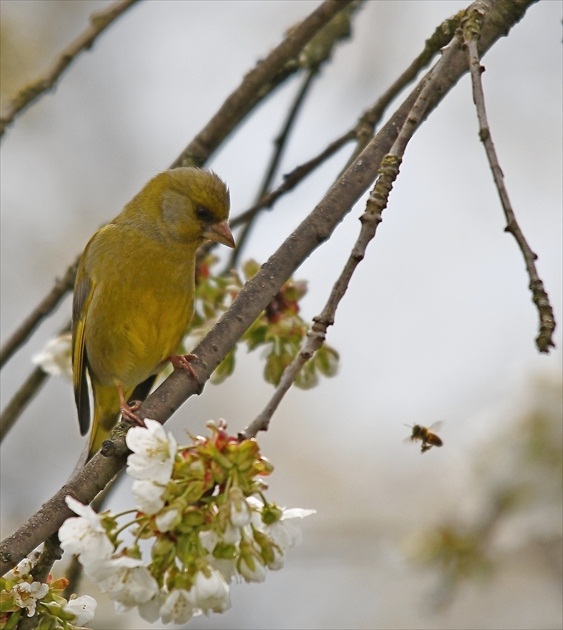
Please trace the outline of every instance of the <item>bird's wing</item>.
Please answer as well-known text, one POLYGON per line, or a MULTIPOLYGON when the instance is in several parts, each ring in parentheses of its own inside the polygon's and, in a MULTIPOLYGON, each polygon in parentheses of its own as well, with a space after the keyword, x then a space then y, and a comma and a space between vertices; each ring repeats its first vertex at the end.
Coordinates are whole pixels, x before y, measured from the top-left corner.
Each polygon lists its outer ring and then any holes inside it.
POLYGON ((86 371, 87 365, 87 358, 85 346, 85 332, 86 316, 93 293, 93 283, 83 268, 79 267, 73 300, 73 324, 72 347, 73 379, 73 384, 81 434, 85 435, 89 429, 90 421, 90 406, 86 371))

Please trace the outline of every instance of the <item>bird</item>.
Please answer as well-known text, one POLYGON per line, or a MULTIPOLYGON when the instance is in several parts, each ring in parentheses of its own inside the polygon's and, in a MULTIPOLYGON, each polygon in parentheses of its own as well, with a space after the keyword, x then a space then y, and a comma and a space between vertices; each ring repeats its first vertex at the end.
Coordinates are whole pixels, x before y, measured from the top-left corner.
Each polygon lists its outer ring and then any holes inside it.
POLYGON ((79 261, 73 294, 72 359, 74 396, 82 435, 87 433, 91 423, 87 460, 94 455, 109 436, 121 413, 126 419, 139 420, 135 413, 139 402, 128 403, 130 399, 146 398, 158 374, 170 360, 176 368, 184 368, 194 376, 189 360, 194 355, 177 355, 194 312, 196 251, 207 239, 233 248, 236 244, 228 222, 230 195, 226 184, 213 172, 192 167, 180 167, 162 172, 153 177, 113 220, 98 230, 89 241, 79 261), (88 379, 91 385, 93 410, 91 414, 88 379))

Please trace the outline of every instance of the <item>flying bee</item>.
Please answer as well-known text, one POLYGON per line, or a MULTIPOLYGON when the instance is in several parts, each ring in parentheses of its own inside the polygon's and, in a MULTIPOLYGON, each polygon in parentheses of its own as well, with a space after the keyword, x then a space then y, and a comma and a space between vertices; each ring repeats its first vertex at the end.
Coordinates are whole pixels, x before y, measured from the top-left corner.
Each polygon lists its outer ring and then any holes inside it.
POLYGON ((412 431, 411 436, 407 440, 414 441, 421 440, 421 453, 425 453, 434 446, 441 447, 443 443, 442 439, 435 433, 432 431, 438 430, 442 423, 441 422, 437 422, 428 427, 416 424, 412 426, 410 425, 404 425, 410 427, 412 431))

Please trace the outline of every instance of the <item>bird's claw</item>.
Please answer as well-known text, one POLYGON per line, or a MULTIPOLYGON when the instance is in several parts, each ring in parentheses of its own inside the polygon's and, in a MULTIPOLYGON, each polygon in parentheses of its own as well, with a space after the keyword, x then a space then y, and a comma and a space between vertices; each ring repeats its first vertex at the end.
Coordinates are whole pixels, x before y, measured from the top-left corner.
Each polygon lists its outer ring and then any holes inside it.
POLYGON ((192 378, 197 381, 197 377, 193 368, 190 362, 198 359, 197 355, 193 354, 188 354, 184 355, 173 355, 169 357, 169 359, 175 369, 180 369, 185 371, 189 373, 192 378))
POLYGON ((202 389, 202 386, 191 364, 191 361, 197 360, 198 356, 195 354, 186 354, 184 355, 173 355, 169 357, 169 359, 175 369, 179 369, 184 371, 188 373, 198 386, 200 393, 202 389))
POLYGON ((138 425, 144 427, 146 426, 142 418, 139 417, 135 412, 139 409, 141 405, 141 401, 132 401, 129 403, 123 403, 120 408, 122 415, 122 419, 138 425))

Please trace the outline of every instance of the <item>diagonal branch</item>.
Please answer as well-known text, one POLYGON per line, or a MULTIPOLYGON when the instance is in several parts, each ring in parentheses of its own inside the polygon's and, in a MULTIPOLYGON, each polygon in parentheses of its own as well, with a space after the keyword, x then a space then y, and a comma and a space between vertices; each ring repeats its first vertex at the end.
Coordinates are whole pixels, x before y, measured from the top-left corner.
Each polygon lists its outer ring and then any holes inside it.
POLYGON ((459 13, 445 20, 435 29, 433 33, 425 42, 424 48, 402 73, 387 89, 380 97, 362 116, 355 128, 358 145, 350 160, 350 164, 365 147, 373 135, 374 128, 378 124, 391 101, 409 84, 414 80, 421 70, 427 66, 434 57, 444 47, 451 42, 460 24, 464 12, 460 11, 459 13))
POLYGON ((60 53, 44 76, 22 89, 6 106, 0 117, 0 137, 2 137, 7 127, 12 124, 17 115, 33 104, 37 100, 47 91, 52 89, 63 73, 77 57, 80 53, 91 48, 97 38, 120 16, 139 0, 119 0, 105 9, 90 15, 90 26, 84 31, 66 48, 60 53))
POLYGON ((173 163, 171 168, 182 166, 202 166, 223 141, 257 104, 273 91, 283 80, 300 68, 296 56, 314 35, 338 13, 346 8, 354 0, 325 0, 312 13, 290 31, 280 44, 263 60, 258 63, 256 67, 246 74, 241 83, 227 98, 206 126, 190 143, 173 163))
POLYGON ((388 154, 382 161, 377 181, 367 201, 366 209, 360 218, 361 226, 360 234, 342 271, 332 289, 328 300, 320 315, 314 318, 314 323, 301 351, 284 371, 275 392, 264 408, 251 424, 239 434, 239 440, 255 437, 259 431, 267 431, 271 418, 307 361, 320 349, 325 340, 328 327, 334 324, 336 311, 347 290, 353 274, 365 255, 367 247, 376 234, 377 229, 382 220, 382 212, 387 206, 389 195, 399 173, 399 169, 407 145, 425 116, 431 95, 442 70, 441 64, 437 64, 434 70, 428 74, 419 95, 401 129, 388 154))

